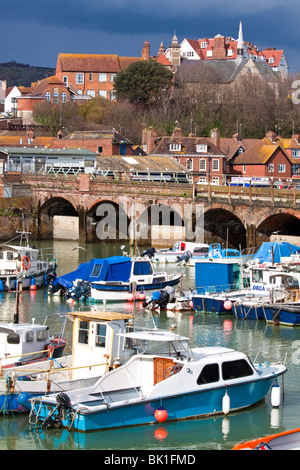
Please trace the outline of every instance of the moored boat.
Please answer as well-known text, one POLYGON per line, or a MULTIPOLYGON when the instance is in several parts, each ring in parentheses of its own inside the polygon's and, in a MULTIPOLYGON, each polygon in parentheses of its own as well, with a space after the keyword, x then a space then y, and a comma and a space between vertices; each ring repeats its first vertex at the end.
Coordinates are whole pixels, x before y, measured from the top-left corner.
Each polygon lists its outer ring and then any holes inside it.
POLYGON ((204 256, 208 254, 209 245, 204 243, 200 243, 183 241, 177 241, 172 249, 165 249, 155 250, 154 256, 153 258, 155 262, 162 263, 177 263, 182 260, 186 260, 195 255, 200 256, 204 256))
POLYGON ((32 400, 31 418, 37 422, 41 422, 44 428, 51 426, 54 421, 64 427, 85 432, 89 431, 154 423, 158 421, 171 421, 220 414, 225 414, 248 407, 265 398, 277 377, 287 372, 283 364, 266 364, 253 365, 247 355, 229 348, 215 347, 189 348, 188 338, 169 331, 153 330, 145 331, 141 330, 122 335, 136 342, 137 354, 131 357, 127 363, 100 378, 94 386, 79 390, 74 390, 67 394, 56 394, 46 395, 32 400), (156 344, 155 350, 146 355, 145 342, 156 344), (164 346, 158 353, 158 343, 164 346))
MULTIPOLYGON (((29 399, 52 392, 67 391, 94 384, 103 374, 126 361, 134 351, 125 339, 117 335, 126 331, 134 317, 130 314, 122 314, 114 312, 99 312, 93 310, 68 313, 68 317, 73 323, 72 354, 58 357, 54 349, 53 354, 42 351, 30 357, 28 353, 19 357, 10 367, 6 366, 7 359, 2 359, 3 363, 0 376, 0 409, 1 413, 16 412, 28 412, 30 408, 29 399)), ((16 343, 19 338, 18 348, 22 340, 28 350, 27 338, 31 338, 30 346, 32 351, 48 347, 47 342, 48 328, 35 324, 25 324, 15 331, 15 327, 11 326, 12 330, 0 326, 0 333, 7 338, 6 344, 2 341, 3 348, 0 352, 0 357, 4 356, 4 347, 12 344, 11 354, 16 354, 16 343)), ((50 352, 54 348, 52 339, 50 339, 50 352)), ((61 338, 60 345, 66 346, 61 338)))
POLYGON ((187 259, 185 264, 188 266, 195 266, 196 263, 201 262, 205 262, 208 260, 211 262, 225 262, 223 263, 231 262, 238 263, 242 266, 245 266, 249 260, 253 257, 255 250, 254 248, 250 248, 241 253, 238 249, 228 248, 222 248, 219 243, 214 243, 209 245, 208 253, 204 255, 199 255, 197 252, 192 254, 192 256, 187 259))
POLYGON ((78 300, 83 298, 92 301, 125 301, 138 299, 143 301, 148 293, 149 295, 168 286, 176 286, 180 281, 183 274, 179 273, 155 272, 151 261, 140 257, 133 258, 125 256, 116 256, 100 259, 92 259, 90 262, 81 264, 76 271, 70 273, 59 277, 53 283, 49 291, 50 293, 61 290, 67 298, 78 300))
POLYGON ((0 245, 0 291, 12 290, 16 290, 18 284, 18 289, 29 289, 33 286, 38 287, 46 285, 56 277, 56 257, 51 248, 40 250, 29 245, 29 232, 25 231, 23 226, 23 230, 19 232, 20 243, 19 245, 8 242, 0 245))
POLYGON ((232 450, 300 450, 300 427, 295 429, 289 430, 255 439, 238 443, 234 446, 232 450))

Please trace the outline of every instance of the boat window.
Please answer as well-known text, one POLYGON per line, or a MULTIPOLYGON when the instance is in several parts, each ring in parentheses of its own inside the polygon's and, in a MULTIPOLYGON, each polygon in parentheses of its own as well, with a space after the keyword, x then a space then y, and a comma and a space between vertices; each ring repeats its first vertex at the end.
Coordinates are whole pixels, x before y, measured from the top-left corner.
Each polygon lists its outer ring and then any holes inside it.
POLYGON ((1 249, 0 252, 0 259, 3 259, 3 253, 1 249))
POLYGON ((89 336, 89 322, 85 321, 80 321, 79 324, 79 328, 78 343, 84 344, 88 344, 89 336))
POLYGON ((33 342, 34 340, 34 335, 33 331, 29 330, 31 331, 27 331, 25 335, 25 338, 26 342, 33 342))
POLYGON ((133 274, 134 275, 148 275, 153 273, 151 264, 147 261, 139 261, 134 263, 133 274))
POLYGON ((297 288, 299 287, 299 284, 297 279, 291 276, 290 276, 286 278, 286 283, 288 287, 292 287, 297 288))
POLYGON ((98 277, 101 271, 102 265, 103 264, 95 264, 92 272, 91 277, 98 277))
POLYGON ((20 342, 20 336, 18 334, 14 333, 10 334, 8 334, 7 337, 7 343, 10 344, 19 344, 20 342))
POLYGON ((13 252, 8 251, 6 254, 6 259, 9 260, 13 260, 13 252))
POLYGON ((199 248, 198 247, 194 249, 194 253, 200 253, 198 254, 204 253, 204 254, 208 253, 209 248, 207 247, 205 247, 199 248))
POLYGON ((255 282, 262 282, 262 280, 263 274, 261 270, 253 270, 252 273, 252 281, 255 282))
POLYGON ((248 362, 244 359, 243 359, 238 360, 225 362, 222 364, 222 372, 223 380, 228 380, 253 375, 253 370, 248 362))
POLYGON ((104 324, 97 324, 95 342, 95 346, 100 347, 105 347, 106 339, 106 325, 104 324))
POLYGON ((41 342, 46 340, 47 338, 47 331, 44 329, 40 330, 38 330, 36 334, 36 338, 38 342, 41 342))
POLYGON ((215 364, 208 364, 204 366, 197 380, 197 384, 200 385, 219 381, 219 367, 217 363, 215 364))
POLYGON ((25 256, 30 259, 31 259, 31 253, 29 252, 25 252, 25 256))

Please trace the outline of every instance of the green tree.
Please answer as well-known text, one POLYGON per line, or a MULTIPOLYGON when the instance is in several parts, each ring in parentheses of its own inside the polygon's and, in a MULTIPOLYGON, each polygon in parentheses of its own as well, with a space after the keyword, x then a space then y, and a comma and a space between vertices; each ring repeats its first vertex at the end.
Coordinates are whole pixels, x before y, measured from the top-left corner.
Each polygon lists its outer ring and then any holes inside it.
POLYGON ((171 86, 173 75, 171 71, 161 64, 153 60, 135 62, 125 69, 117 74, 114 84, 114 88, 116 92, 116 96, 117 100, 128 100, 130 103, 141 106, 148 106, 159 101, 171 86))

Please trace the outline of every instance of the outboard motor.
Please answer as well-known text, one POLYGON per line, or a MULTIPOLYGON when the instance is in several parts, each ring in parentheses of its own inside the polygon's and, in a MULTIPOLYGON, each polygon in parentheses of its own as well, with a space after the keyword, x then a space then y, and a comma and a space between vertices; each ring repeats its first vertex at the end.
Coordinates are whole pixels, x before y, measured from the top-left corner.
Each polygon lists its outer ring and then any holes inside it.
POLYGON ((142 252, 140 256, 142 257, 144 256, 148 256, 149 258, 153 258, 156 251, 155 248, 152 247, 148 249, 143 252, 142 252))
POLYGON ((165 309, 168 303, 173 301, 175 295, 173 287, 167 286, 165 288, 158 292, 154 292, 151 299, 148 303, 144 302, 143 305, 144 307, 150 305, 150 303, 153 308, 157 308, 160 307, 161 309, 165 309))
POLYGON ((71 401, 68 395, 62 392, 58 394, 56 398, 57 404, 55 408, 51 411, 45 419, 42 424, 42 429, 48 429, 62 426, 62 420, 64 420, 66 416, 66 411, 72 411, 71 401), (55 415, 56 410, 57 414, 55 415))
POLYGON ((185 262, 189 260, 192 256, 192 253, 190 251, 186 251, 188 252, 185 252, 181 255, 176 257, 176 263, 185 262))

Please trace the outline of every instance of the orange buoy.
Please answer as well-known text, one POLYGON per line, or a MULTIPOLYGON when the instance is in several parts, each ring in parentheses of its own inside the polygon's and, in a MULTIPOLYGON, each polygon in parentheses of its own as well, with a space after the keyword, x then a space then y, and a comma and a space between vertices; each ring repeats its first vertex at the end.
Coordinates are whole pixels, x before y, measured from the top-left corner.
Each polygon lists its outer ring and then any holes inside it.
POLYGON ((140 292, 139 295, 139 300, 145 300, 146 297, 144 292, 140 292))
POLYGON ((127 300, 131 302, 134 301, 134 294, 133 293, 129 293, 127 299, 127 300))
POLYGON ((157 421, 162 422, 166 420, 168 416, 167 410, 165 410, 162 406, 155 411, 154 416, 157 421))
POLYGON ((224 307, 226 310, 230 310, 232 307, 232 303, 231 301, 227 299, 227 301, 226 299, 224 303, 224 307))

